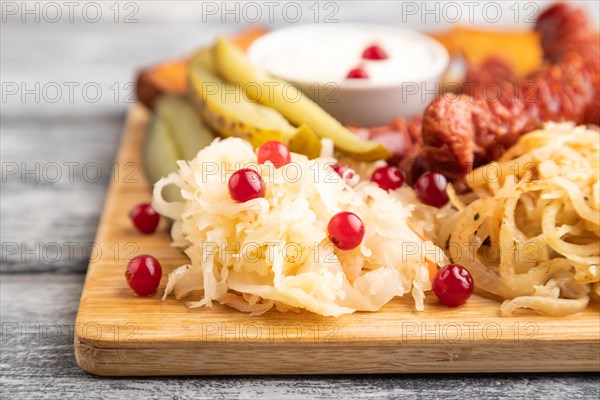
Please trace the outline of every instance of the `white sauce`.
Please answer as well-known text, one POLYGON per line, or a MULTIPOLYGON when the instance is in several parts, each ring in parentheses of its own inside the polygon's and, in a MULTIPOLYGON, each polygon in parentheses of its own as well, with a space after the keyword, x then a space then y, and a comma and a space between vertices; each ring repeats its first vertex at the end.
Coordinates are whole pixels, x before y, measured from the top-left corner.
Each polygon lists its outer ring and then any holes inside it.
POLYGON ((420 34, 382 27, 358 25, 345 25, 329 26, 302 26, 279 31, 278 36, 273 38, 266 43, 259 43, 252 49, 251 56, 271 74, 290 81, 309 83, 320 83, 331 82, 341 85, 371 84, 378 85, 387 85, 397 83, 418 81, 440 62, 444 62, 444 53, 439 51, 439 44, 420 34), (372 45, 378 45, 388 54, 388 60, 362 60, 362 51, 372 45), (359 66, 366 70, 369 76, 367 80, 347 80, 346 75, 351 69, 359 66))

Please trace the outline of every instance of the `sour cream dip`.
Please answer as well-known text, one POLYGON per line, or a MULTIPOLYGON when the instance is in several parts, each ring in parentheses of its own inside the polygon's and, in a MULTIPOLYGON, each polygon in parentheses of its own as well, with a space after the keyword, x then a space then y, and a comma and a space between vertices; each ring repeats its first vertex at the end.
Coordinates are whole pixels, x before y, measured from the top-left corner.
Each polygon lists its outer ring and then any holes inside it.
POLYGON ((359 24, 337 24, 333 25, 304 25, 274 31, 258 39, 249 49, 249 58, 271 75, 297 84, 305 93, 343 123, 353 123, 365 126, 385 124, 398 117, 409 117, 424 110, 426 106, 436 96, 436 90, 449 61, 448 53, 440 43, 423 34, 390 26, 359 24), (365 59, 365 50, 374 46, 383 51, 385 59, 365 59), (349 79, 350 71, 357 68, 361 70, 359 76, 367 76, 360 79, 349 79))

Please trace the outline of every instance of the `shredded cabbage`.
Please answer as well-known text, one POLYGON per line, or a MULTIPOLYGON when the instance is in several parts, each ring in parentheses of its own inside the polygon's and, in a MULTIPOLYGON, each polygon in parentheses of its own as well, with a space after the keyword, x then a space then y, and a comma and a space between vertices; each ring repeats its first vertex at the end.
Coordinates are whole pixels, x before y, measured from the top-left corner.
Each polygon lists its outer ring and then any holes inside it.
POLYGON ((409 293, 413 296, 417 310, 424 310, 425 291, 431 290, 428 263, 444 265, 448 262, 442 250, 429 241, 424 240, 410 228, 408 221, 414 210, 414 192, 408 186, 389 193, 370 182, 345 182, 330 167, 336 160, 330 153, 312 161, 301 155, 292 153, 292 163, 276 170, 272 164, 257 165, 255 153, 249 143, 239 138, 230 138, 223 140, 217 139, 190 161, 178 161, 178 171, 157 182, 154 189, 152 206, 161 214, 174 220, 172 231, 172 245, 183 249, 191 261, 170 273, 163 299, 173 291, 178 300, 195 291, 203 295, 199 301, 188 302, 189 307, 211 306, 215 301, 258 316, 272 308, 282 311, 303 309, 326 316, 337 316, 358 311, 377 311, 395 297, 409 293), (360 246, 353 250, 339 251, 327 238, 326 227, 331 217, 344 209, 356 213, 364 222, 366 233, 360 246), (252 168, 261 175, 266 185, 266 196, 240 204, 232 200, 227 189, 228 176, 239 168, 252 168), (184 202, 166 202, 161 194, 167 185, 176 185, 180 190, 184 202))
POLYGON ((438 242, 443 243, 451 258, 469 269, 477 288, 505 299, 500 309, 502 315, 510 315, 530 309, 540 314, 554 316, 570 315, 585 310, 592 296, 600 294, 600 172, 600 137, 599 132, 569 123, 556 124, 550 123, 542 129, 526 134, 496 162, 476 169, 467 179, 474 193, 460 198, 450 189, 451 205, 438 214, 438 242))

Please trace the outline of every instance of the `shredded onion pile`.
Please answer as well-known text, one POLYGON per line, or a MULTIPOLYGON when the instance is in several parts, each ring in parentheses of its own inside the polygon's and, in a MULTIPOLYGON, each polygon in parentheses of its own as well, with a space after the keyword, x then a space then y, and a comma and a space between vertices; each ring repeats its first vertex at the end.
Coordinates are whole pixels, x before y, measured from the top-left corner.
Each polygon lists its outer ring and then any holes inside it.
MULTIPOLYGON (((337 161, 328 154, 313 161, 294 153, 290 165, 275 170, 272 164, 257 165, 255 153, 249 143, 237 138, 217 139, 190 161, 178 161, 179 170, 160 180, 155 186, 152 206, 160 213, 174 220, 172 231, 173 245, 184 249, 191 262, 170 273, 164 297, 173 291, 178 299, 197 291, 202 295, 200 301, 187 302, 190 307, 211 306, 213 302, 229 305, 241 311, 259 315, 274 307, 280 311, 304 309, 327 316, 336 316, 357 311, 377 311, 392 299, 410 292, 418 310, 424 310, 425 291, 431 290, 428 263, 447 264, 447 260, 442 250, 431 242, 423 240, 409 226, 407 222, 417 201, 412 189, 405 187, 389 193, 370 182, 352 182, 352 188, 332 170, 331 165, 337 161), (366 230, 362 244, 354 250, 340 251, 333 246, 326 234, 327 224, 333 215, 344 210, 353 211, 363 220, 366 230), (266 196, 240 204, 232 200, 227 189, 227 175, 242 167, 252 168, 262 176, 266 186, 266 196), (185 202, 166 202, 161 195, 166 185, 177 185, 185 202)), ((332 145, 323 145, 331 153, 332 145)))
POLYGON ((440 211, 438 223, 438 241, 452 261, 463 265, 469 269, 478 288, 506 299, 500 308, 503 315, 510 315, 519 309, 530 309, 544 315, 563 316, 582 311, 588 304, 591 293, 600 294, 599 280, 600 246, 600 151, 600 134, 584 127, 575 127, 571 124, 548 124, 544 129, 528 133, 497 162, 475 170, 467 179, 473 193, 459 197, 449 190, 452 206, 440 211))

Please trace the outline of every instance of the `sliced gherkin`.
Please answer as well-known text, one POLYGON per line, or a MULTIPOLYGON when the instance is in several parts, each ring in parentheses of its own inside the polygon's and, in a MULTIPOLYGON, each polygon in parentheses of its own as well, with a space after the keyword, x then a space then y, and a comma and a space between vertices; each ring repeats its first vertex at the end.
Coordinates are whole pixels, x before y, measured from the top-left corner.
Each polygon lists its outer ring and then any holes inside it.
POLYGON ((309 127, 305 126, 294 127, 280 113, 273 109, 249 100, 239 86, 226 83, 215 73, 211 71, 214 61, 209 53, 205 51, 199 51, 192 58, 190 68, 190 93, 195 103, 200 107, 202 116, 207 123, 211 127, 221 135, 226 137, 235 136, 248 140, 254 147, 258 147, 268 141, 277 140, 286 143, 292 151, 306 155, 312 159, 320 154, 321 144, 319 139, 309 127))
POLYGON ((253 65, 242 51, 226 39, 221 38, 217 40, 215 51, 215 63, 218 73, 229 82, 241 86, 249 98, 276 110, 291 122, 298 125, 305 124, 315 132, 318 136, 332 139, 337 149, 346 154, 356 159, 370 161, 389 158, 390 154, 388 150, 380 144, 362 139, 351 132, 314 102, 306 96, 302 95, 297 88, 284 81, 269 76, 253 65), (287 90, 277 90, 278 86, 287 90), (294 89, 298 93, 290 94, 294 89), (290 102, 290 98, 297 99, 290 102))
MULTIPOLYGON (((151 122, 142 157, 143 166, 149 181, 153 184, 161 178, 177 170, 176 160, 189 160, 195 157, 198 151, 211 143, 215 136, 202 121, 195 109, 186 98, 174 95, 169 95, 161 98, 157 102, 154 116, 151 122)), ((167 200, 172 201, 180 199, 179 190, 174 186, 165 187, 164 195, 167 200)))
POLYGON ((183 160, 190 160, 195 157, 198 151, 207 146, 213 141, 216 136, 205 123, 201 119, 192 103, 186 97, 173 95, 164 97, 159 100, 156 115, 168 124, 179 155, 183 160))

